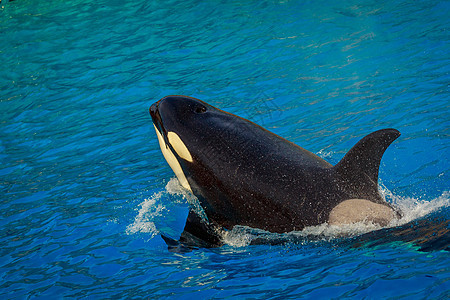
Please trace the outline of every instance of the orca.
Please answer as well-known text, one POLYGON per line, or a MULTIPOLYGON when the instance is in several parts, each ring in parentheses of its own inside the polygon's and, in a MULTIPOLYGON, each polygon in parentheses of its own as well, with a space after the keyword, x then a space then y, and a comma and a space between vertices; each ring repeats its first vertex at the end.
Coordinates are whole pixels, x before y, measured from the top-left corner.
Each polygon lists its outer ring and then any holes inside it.
POLYGON ((369 222, 385 225, 400 217, 401 212, 385 201, 378 191, 378 175, 381 158, 388 146, 401 135, 398 130, 390 128, 376 131, 364 137, 334 166, 316 155, 250 121, 214 107, 198 99, 180 95, 166 96, 152 105, 149 110, 162 153, 178 179, 181 185, 197 197, 206 217, 194 209, 190 210, 183 233, 178 241, 166 236, 162 236, 170 248, 176 248, 181 244, 188 247, 214 247, 222 245, 222 233, 238 225, 256 228, 275 233, 282 233, 301 230, 306 227, 326 223, 337 225, 359 222, 369 222))

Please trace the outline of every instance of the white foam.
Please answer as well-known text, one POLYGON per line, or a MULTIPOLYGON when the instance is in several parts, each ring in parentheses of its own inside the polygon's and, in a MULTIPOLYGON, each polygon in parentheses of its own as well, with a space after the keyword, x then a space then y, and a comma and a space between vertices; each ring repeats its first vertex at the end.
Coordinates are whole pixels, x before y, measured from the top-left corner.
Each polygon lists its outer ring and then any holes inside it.
POLYGON ((236 226, 230 231, 224 231, 222 234, 222 241, 226 244, 233 247, 244 247, 250 245, 251 241, 257 238, 257 233, 258 229, 255 229, 244 226, 236 226))
POLYGON ((182 186, 177 178, 173 178, 167 183, 166 188, 166 190, 169 194, 174 195, 181 196, 183 200, 187 201, 199 216, 205 220, 207 220, 207 217, 204 211, 199 202, 198 198, 196 197, 189 191, 182 186))
POLYGON ((133 223, 127 226, 126 233, 129 234, 134 234, 139 232, 144 233, 149 233, 151 238, 159 233, 154 222, 153 221, 156 216, 160 216, 164 208, 161 204, 156 204, 157 199, 161 198, 163 192, 158 192, 148 199, 146 199, 140 204, 141 208, 139 210, 138 214, 135 218, 133 223))
POLYGON ((429 201, 425 200, 421 200, 410 197, 401 197, 395 195, 385 187, 381 185, 380 190, 383 197, 387 199, 401 210, 403 214, 402 218, 396 221, 390 225, 395 226, 402 225, 409 222, 414 220, 419 219, 440 209, 450 207, 450 191, 444 191, 442 195, 436 198, 429 201))
POLYGON ((183 197, 185 199, 189 201, 193 201, 196 197, 186 189, 182 186, 177 178, 171 178, 167 184, 166 185, 165 189, 167 193, 174 195, 179 195, 183 197))

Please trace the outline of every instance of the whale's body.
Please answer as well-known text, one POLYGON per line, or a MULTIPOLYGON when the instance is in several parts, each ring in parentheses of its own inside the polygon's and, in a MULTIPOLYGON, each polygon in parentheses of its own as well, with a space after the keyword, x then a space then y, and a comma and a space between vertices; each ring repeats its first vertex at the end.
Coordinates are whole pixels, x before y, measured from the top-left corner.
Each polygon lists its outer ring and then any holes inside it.
POLYGON ((237 224, 279 233, 301 230, 305 227, 325 223, 339 224, 366 221, 386 224, 398 214, 380 195, 378 189, 378 170, 382 156, 387 148, 400 134, 396 129, 384 129, 371 133, 358 142, 337 165, 333 166, 316 155, 245 119, 218 109, 200 100, 184 96, 168 96, 152 105, 150 111, 162 152, 182 185, 198 198, 208 220, 203 220, 191 209, 181 240, 197 241, 202 245, 220 245, 220 236, 216 233, 219 228, 231 229, 237 224))

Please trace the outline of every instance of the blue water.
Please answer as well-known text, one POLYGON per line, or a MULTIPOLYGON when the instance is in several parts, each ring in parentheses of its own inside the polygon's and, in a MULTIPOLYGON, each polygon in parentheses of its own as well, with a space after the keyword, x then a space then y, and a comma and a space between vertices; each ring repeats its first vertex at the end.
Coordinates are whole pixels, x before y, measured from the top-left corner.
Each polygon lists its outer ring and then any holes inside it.
MULTIPOLYGON (((450 295, 450 259, 448 251, 422 251, 413 243, 391 241, 373 246, 352 247, 334 242, 336 231, 322 227, 308 229, 321 231, 322 238, 281 245, 248 245, 249 234, 235 232, 223 248, 201 249, 182 254, 169 252, 159 234, 180 234, 186 218, 189 196, 177 191, 177 182, 160 152, 148 112, 149 105, 168 94, 189 95, 251 120, 336 164, 362 136, 379 128, 394 127, 403 134, 386 152, 380 168, 380 186, 387 199, 405 211, 404 223, 435 217, 449 221, 450 183, 450 55, 450 2, 446 1, 192 1, 59 1, 3 0, 0 5, 0 295, 2 299, 57 298, 93 299, 130 298, 218 299, 223 298, 313 298, 410 298, 447 299, 450 295)), ((365 232, 371 228, 352 228, 365 232)))

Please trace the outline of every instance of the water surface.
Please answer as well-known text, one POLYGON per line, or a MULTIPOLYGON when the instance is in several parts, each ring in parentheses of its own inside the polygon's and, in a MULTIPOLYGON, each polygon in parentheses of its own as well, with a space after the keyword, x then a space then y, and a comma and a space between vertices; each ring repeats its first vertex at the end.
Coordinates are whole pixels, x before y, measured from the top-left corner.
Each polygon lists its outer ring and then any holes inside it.
POLYGON ((178 233, 182 230, 187 212, 187 198, 176 191, 173 174, 161 155, 148 113, 148 106, 169 93, 190 95, 251 120, 317 154, 334 164, 363 136, 377 129, 393 127, 403 134, 386 152, 380 168, 380 184, 387 200, 400 206, 406 213, 404 221, 437 219, 449 221, 449 102, 449 1, 443 1, 120 1, 18 1, 0 3, 0 212, 0 294, 7 299, 40 298, 45 299, 64 298, 245 298, 421 298, 444 299, 449 297, 450 259, 447 251, 417 251, 421 247, 412 243, 391 241, 373 246, 353 247, 333 241, 333 230, 324 228, 325 239, 288 244, 248 246, 248 235, 238 234, 220 249, 203 249, 183 254, 170 253, 160 237, 161 232, 178 233))

